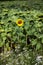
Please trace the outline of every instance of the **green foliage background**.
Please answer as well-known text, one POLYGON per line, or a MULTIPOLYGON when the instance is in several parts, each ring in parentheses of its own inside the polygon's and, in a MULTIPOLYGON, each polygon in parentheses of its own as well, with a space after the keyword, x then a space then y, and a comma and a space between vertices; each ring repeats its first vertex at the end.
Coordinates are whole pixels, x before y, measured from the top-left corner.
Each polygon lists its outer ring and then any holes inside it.
POLYGON ((24 48, 25 44, 27 47, 29 44, 30 48, 31 46, 34 47, 34 45, 36 49, 38 49, 42 48, 43 44, 43 17, 42 4, 41 6, 42 2, 40 0, 38 5, 37 1, 33 2, 35 3, 32 2, 31 5, 27 2, 29 2, 31 2, 31 1, 26 2, 28 1, 26 1, 22 2, 24 1, 16 1, 12 2, 14 1, 9 2, 11 1, 6 1, 6 3, 4 2, 1 3, 0 1, 0 47, 1 47, 6 44, 10 45, 8 44, 13 42, 15 44, 20 44, 22 48, 22 45, 24 48), (16 25, 16 19, 17 21, 19 17, 20 18, 24 20, 24 26, 20 27, 16 25), (35 4, 35 6, 32 6, 32 4, 35 4), (9 40, 10 37, 10 42, 9 40), (27 41, 28 38, 28 43, 27 41))
POLYGON ((9 0, 11 1, 2 1, 4 2, 0 1, 0 65, 37 65, 35 64, 39 65, 43 65, 43 4, 43 0, 30 0, 26 1, 28 0, 24 1, 19 1, 21 0, 17 1, 13 1, 9 0), (16 24, 16 20, 18 20, 18 18, 22 18, 20 19, 24 20, 24 25, 20 27, 16 24), (39 58, 38 60, 35 59, 39 58), (40 59, 41 56, 42 58, 40 59), (3 52, 4 50, 4 54, 3 52))

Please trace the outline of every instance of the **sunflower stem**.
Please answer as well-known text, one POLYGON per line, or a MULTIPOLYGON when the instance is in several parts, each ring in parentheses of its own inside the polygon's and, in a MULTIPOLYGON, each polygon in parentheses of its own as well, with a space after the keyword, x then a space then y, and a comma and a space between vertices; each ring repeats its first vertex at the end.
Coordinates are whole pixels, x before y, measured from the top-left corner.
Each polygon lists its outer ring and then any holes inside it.
POLYGON ((26 47, 27 45, 27 33, 26 35, 26 47))

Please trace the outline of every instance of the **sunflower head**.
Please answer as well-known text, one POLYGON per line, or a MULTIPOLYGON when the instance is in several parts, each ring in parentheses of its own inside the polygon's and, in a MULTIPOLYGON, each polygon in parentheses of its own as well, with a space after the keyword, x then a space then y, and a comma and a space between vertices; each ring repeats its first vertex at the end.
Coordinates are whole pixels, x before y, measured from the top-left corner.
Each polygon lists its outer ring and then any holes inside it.
POLYGON ((24 22, 22 19, 18 19, 16 22, 17 25, 19 26, 23 26, 24 22))

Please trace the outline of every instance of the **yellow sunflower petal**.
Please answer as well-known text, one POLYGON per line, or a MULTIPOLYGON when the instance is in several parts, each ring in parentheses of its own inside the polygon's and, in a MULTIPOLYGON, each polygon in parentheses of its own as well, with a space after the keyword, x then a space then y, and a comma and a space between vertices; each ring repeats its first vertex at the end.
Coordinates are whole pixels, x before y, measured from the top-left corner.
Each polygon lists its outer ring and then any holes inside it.
POLYGON ((24 22, 22 19, 18 19, 16 22, 17 25, 19 26, 23 26, 24 22))

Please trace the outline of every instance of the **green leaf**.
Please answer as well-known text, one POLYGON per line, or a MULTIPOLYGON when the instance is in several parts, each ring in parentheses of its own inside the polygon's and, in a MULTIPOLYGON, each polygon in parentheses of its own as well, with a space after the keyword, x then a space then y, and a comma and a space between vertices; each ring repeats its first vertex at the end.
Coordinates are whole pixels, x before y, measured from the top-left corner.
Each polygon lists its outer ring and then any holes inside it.
POLYGON ((43 45, 43 37, 41 41, 42 43, 43 45))
POLYGON ((39 50, 41 48, 41 44, 39 43, 37 43, 36 48, 36 50, 39 50))
POLYGON ((35 40, 30 41, 32 42, 32 45, 36 45, 37 44, 37 40, 33 39, 35 40))
POLYGON ((4 46, 3 45, 3 42, 0 41, 0 47, 4 46))

